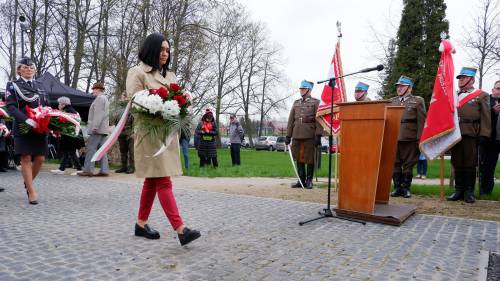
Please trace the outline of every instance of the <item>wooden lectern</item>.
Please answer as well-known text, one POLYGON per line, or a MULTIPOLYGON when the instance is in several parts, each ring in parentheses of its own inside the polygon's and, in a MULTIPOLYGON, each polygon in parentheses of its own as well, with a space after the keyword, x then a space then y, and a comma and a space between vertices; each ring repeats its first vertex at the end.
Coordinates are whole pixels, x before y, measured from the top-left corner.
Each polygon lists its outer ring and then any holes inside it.
POLYGON ((352 102, 339 104, 339 117, 341 121, 340 146, 338 206, 334 209, 337 216, 353 218, 393 225, 400 225, 416 211, 416 205, 401 205, 389 204, 389 196, 393 169, 397 148, 397 141, 401 118, 404 108, 403 106, 391 106, 388 101, 375 101, 371 102, 352 102))

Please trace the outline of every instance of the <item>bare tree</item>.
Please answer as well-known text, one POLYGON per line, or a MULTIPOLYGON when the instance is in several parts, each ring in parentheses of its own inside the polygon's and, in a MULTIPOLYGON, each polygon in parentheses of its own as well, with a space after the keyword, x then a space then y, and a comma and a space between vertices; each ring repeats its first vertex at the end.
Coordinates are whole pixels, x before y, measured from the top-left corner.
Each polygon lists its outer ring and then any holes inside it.
POLYGON ((19 1, 17 0, 11 1, 13 2, 8 1, 0 5, 0 22, 3 24, 0 24, 0 52, 3 57, 7 58, 8 66, 4 68, 2 68, 6 75, 9 79, 14 79, 16 74, 15 63, 17 56, 17 25, 18 11, 19 1))
MULTIPOLYGON (((262 128, 264 123, 264 119, 272 112, 277 112, 284 108, 285 104, 284 102, 292 96, 292 94, 281 95, 277 90, 282 86, 283 78, 281 75, 282 71, 278 68, 280 65, 280 61, 279 57, 281 49, 276 45, 268 50, 263 59, 263 70, 261 76, 262 83, 260 92, 256 93, 255 98, 254 105, 256 108, 259 115, 259 125, 258 136, 262 136, 262 128)), ((290 94, 292 92, 287 90, 290 94)))
POLYGON ((500 49, 500 34, 499 23, 500 17, 499 0, 481 0, 480 6, 478 9, 478 13, 474 20, 474 24, 471 29, 466 32, 465 45, 469 50, 469 56, 473 64, 478 68, 479 82, 479 88, 483 87, 482 86, 484 76, 499 62, 498 57, 495 59, 495 50, 500 49))

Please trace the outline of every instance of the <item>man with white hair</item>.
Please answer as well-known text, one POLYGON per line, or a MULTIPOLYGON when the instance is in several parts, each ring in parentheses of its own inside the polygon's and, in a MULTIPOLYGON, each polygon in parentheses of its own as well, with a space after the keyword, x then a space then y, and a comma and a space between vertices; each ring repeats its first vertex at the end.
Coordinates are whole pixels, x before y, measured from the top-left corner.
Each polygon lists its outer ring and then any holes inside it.
MULTIPOLYGON (((71 175, 75 175, 79 172, 81 172, 82 168, 78 158, 76 154, 76 150, 80 148, 79 142, 77 138, 72 137, 64 135, 61 135, 59 146, 59 149, 62 154, 62 159, 59 168, 51 171, 52 173, 57 174, 64 174, 68 163, 76 168, 77 172, 76 172, 71 175)), ((78 112, 71 106, 71 100, 67 97, 63 96, 58 99, 58 109, 67 113, 78 114, 78 112)))

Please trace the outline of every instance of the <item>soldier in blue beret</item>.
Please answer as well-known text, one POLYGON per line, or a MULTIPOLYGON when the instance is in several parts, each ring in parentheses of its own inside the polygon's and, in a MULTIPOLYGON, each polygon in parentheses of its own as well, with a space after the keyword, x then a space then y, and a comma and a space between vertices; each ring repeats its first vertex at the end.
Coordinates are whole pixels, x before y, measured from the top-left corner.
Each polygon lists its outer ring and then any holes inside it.
MULTIPOLYGON (((317 147, 321 145, 321 136, 323 131, 321 126, 316 120, 316 113, 320 102, 318 99, 311 97, 311 92, 313 88, 313 83, 305 80, 300 83, 300 90, 301 98, 295 101, 290 112, 287 129, 286 144, 290 144, 293 138, 291 149, 293 157, 297 163, 297 169, 300 180, 307 189, 311 189, 313 185, 314 164, 316 151, 317 147)), ((298 182, 291 187, 296 188, 301 187, 300 182, 298 182)))
POLYGON ((357 82, 359 83, 355 86, 355 99, 357 102, 362 101, 370 101, 370 100, 367 96, 368 93, 367 92, 369 88, 369 85, 365 83, 361 82, 357 82))
POLYGON ((14 147, 16 155, 20 155, 21 165, 21 170, 24 182, 24 186, 28 196, 29 203, 33 205, 38 204, 37 197, 37 192, 33 186, 33 182, 39 172, 48 152, 48 137, 47 133, 38 133, 32 130, 39 126, 35 120, 28 118, 26 108, 35 108, 49 105, 49 99, 42 85, 34 79, 36 68, 32 60, 27 57, 23 57, 18 63, 16 68, 19 78, 13 81, 9 81, 6 86, 6 102, 9 113, 14 119, 13 123, 14 147))
POLYGON ((490 99, 489 94, 479 89, 474 89, 476 69, 472 67, 464 67, 457 77, 459 89, 458 94, 458 112, 459 124, 461 135, 461 141, 454 145, 451 149, 451 160, 455 173, 455 192, 446 199, 452 201, 464 200, 467 203, 475 203, 474 192, 476 177, 476 168, 478 164, 478 143, 483 143, 490 136, 491 127, 490 99))
POLYGON ((424 125, 426 117, 426 112, 425 103, 423 98, 412 94, 413 85, 413 80, 406 76, 401 76, 396 84, 396 88, 397 96, 390 99, 391 104, 396 105, 405 106, 402 116, 398 138, 397 150, 393 173, 393 179, 394 189, 390 196, 396 197, 401 196, 407 198, 411 197, 410 187, 413 175, 413 167, 418 163, 419 151, 418 144, 424 125))

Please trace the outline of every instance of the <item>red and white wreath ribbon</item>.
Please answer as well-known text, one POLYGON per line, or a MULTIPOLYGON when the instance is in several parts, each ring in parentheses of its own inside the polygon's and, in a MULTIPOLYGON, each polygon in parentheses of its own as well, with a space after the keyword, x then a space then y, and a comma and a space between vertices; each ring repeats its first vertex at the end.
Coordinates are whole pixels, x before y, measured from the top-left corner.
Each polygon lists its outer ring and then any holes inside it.
POLYGON ((10 117, 10 116, 7 111, 6 108, 6 103, 0 101, 0 117, 8 117, 6 118, 10 117))
POLYGON ((75 125, 75 135, 79 134, 80 128, 80 120, 79 114, 76 113, 76 114, 64 112, 59 110, 52 109, 52 108, 47 106, 45 107, 41 107, 40 105, 40 107, 32 109, 35 115, 35 121, 37 121, 43 119, 47 117, 61 117, 63 118, 74 125, 75 125))
MULTIPOLYGON (((96 152, 92 157, 91 162, 100 161, 112 147, 120 135, 124 128, 130 113, 130 109, 135 98, 132 98, 126 106, 124 112, 120 118, 118 123, 114 129, 108 137, 104 143, 96 152)), ((156 157, 164 152, 170 144, 176 135, 177 130, 173 130, 171 134, 168 135, 160 148, 152 157, 156 157)))

